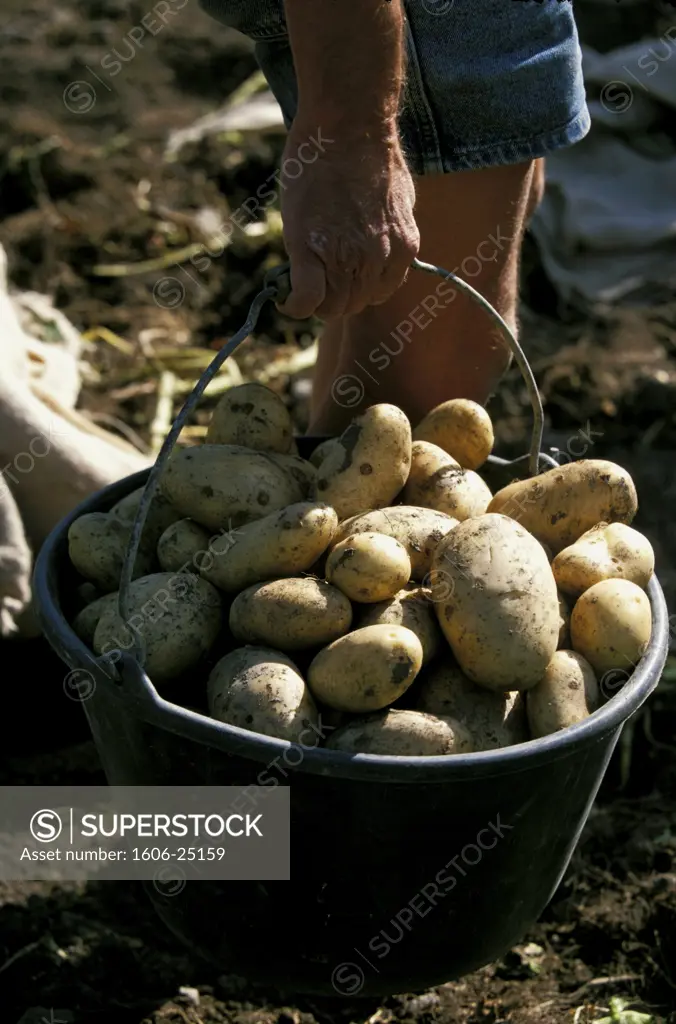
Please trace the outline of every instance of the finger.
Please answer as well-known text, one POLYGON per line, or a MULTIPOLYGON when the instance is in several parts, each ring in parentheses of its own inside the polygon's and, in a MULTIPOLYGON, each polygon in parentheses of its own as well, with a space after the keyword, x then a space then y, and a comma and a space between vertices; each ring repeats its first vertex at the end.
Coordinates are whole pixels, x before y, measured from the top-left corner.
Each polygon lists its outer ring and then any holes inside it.
POLYGON ((295 256, 290 254, 290 269, 291 291, 284 304, 277 304, 277 309, 282 313, 294 319, 305 319, 313 315, 318 315, 318 310, 325 298, 327 291, 326 269, 322 261, 311 252, 304 250, 301 255, 295 256))
POLYGON ((419 249, 419 235, 413 235, 406 240, 400 239, 393 242, 391 254, 384 267, 375 290, 377 297, 372 304, 379 305, 386 301, 404 284, 408 277, 413 259, 417 256, 419 249))
POLYGON ((362 271, 356 278, 351 292, 350 301, 346 312, 350 315, 360 312, 371 305, 379 304, 389 298, 390 292, 382 282, 382 277, 390 256, 391 248, 389 236, 384 235, 370 240, 365 251, 362 271))
POLYGON ((317 315, 326 321, 344 315, 350 303, 350 296, 359 272, 360 261, 358 248, 353 245, 348 237, 316 231, 311 231, 308 237, 308 247, 323 261, 326 272, 326 293, 323 301, 317 310, 317 315))
POLYGON ((348 304, 345 310, 345 315, 353 315, 362 311, 370 306, 381 305, 388 301, 407 279, 409 270, 409 265, 400 262, 398 266, 388 265, 387 269, 382 269, 377 276, 371 275, 367 281, 358 286, 356 282, 348 304))
POLYGON ((410 266, 406 266, 403 270, 397 273, 393 271, 386 274, 384 273, 373 290, 373 296, 370 304, 375 305, 381 305, 387 302, 400 288, 404 286, 409 276, 410 266))
POLYGON ((323 319, 327 320, 346 315, 351 311, 351 298, 357 280, 358 270, 339 270, 327 271, 327 291, 324 301, 317 310, 317 315, 323 319))

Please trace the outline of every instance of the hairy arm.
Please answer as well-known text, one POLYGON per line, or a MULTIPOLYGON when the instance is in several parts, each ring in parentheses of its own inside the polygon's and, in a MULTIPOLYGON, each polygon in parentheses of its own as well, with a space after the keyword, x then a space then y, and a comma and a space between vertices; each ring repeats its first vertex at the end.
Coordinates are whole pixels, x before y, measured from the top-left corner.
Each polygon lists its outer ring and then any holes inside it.
POLYGON ((285 0, 285 8, 299 91, 298 121, 310 123, 320 120, 328 133, 346 131, 356 135, 361 130, 391 133, 396 130, 396 118, 403 77, 403 11, 399 0, 285 0))
POLYGON ((404 19, 401 0, 285 0, 286 16, 299 89, 298 110, 287 141, 281 176, 284 236, 292 267, 292 293, 283 310, 300 318, 316 313, 324 318, 358 312, 369 304, 385 301, 402 282, 420 241, 412 212, 416 194, 398 139, 397 116, 404 74, 404 19))

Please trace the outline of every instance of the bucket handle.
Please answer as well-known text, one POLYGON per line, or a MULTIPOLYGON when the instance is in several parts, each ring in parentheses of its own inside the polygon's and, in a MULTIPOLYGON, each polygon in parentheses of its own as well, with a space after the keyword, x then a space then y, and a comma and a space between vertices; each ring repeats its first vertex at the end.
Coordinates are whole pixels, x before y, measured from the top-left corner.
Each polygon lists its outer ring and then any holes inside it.
MULTIPOLYGON (((291 292, 290 265, 286 263, 272 269, 266 273, 262 290, 253 299, 245 323, 220 350, 198 380, 177 416, 162 445, 148 476, 134 520, 122 569, 118 597, 118 615, 131 631, 134 638, 133 654, 142 666, 144 659, 143 636, 130 623, 129 591, 144 525, 162 473, 186 421, 200 400, 206 388, 218 372, 225 361, 255 329, 262 307, 269 298, 283 303, 291 292)), ((530 476, 537 476, 542 462, 550 469, 558 465, 551 457, 541 452, 544 423, 544 413, 537 385, 527 358, 515 336, 505 321, 489 302, 473 287, 455 274, 440 267, 414 259, 411 267, 453 282, 459 289, 467 294, 493 319, 503 342, 514 358, 525 382, 533 413, 533 424, 530 447, 528 454, 512 461, 500 460, 503 465, 523 462, 527 457, 530 476)))

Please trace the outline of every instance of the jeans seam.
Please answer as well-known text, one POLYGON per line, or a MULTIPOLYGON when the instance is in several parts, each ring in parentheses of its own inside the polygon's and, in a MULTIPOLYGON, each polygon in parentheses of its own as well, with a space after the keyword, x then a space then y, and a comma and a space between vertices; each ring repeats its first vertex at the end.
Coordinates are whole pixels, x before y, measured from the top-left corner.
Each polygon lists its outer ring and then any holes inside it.
POLYGON ((436 125, 430 104, 427 97, 415 39, 409 18, 406 16, 407 52, 407 63, 404 88, 404 103, 411 115, 411 120, 417 133, 419 143, 417 156, 421 168, 436 160, 438 172, 443 172, 444 164, 436 125))
MULTIPOLYGON (((450 159, 444 160, 444 173, 517 163, 547 155, 554 150, 569 147, 584 138, 589 130, 589 117, 586 103, 570 121, 561 128, 548 130, 533 137, 502 141, 482 146, 473 146, 455 150, 450 159)), ((429 164, 424 153, 422 159, 425 174, 436 173, 435 168, 429 164)))

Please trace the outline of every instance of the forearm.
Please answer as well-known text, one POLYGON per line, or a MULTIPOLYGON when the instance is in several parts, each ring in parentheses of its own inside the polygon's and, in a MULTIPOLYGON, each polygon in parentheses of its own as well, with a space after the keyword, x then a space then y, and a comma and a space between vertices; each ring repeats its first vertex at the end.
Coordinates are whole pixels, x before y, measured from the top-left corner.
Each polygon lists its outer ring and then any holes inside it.
POLYGON ((396 121, 404 71, 404 24, 401 0, 284 0, 289 36, 294 59, 299 93, 297 120, 300 124, 320 125, 328 133, 389 136, 396 131, 396 121))

